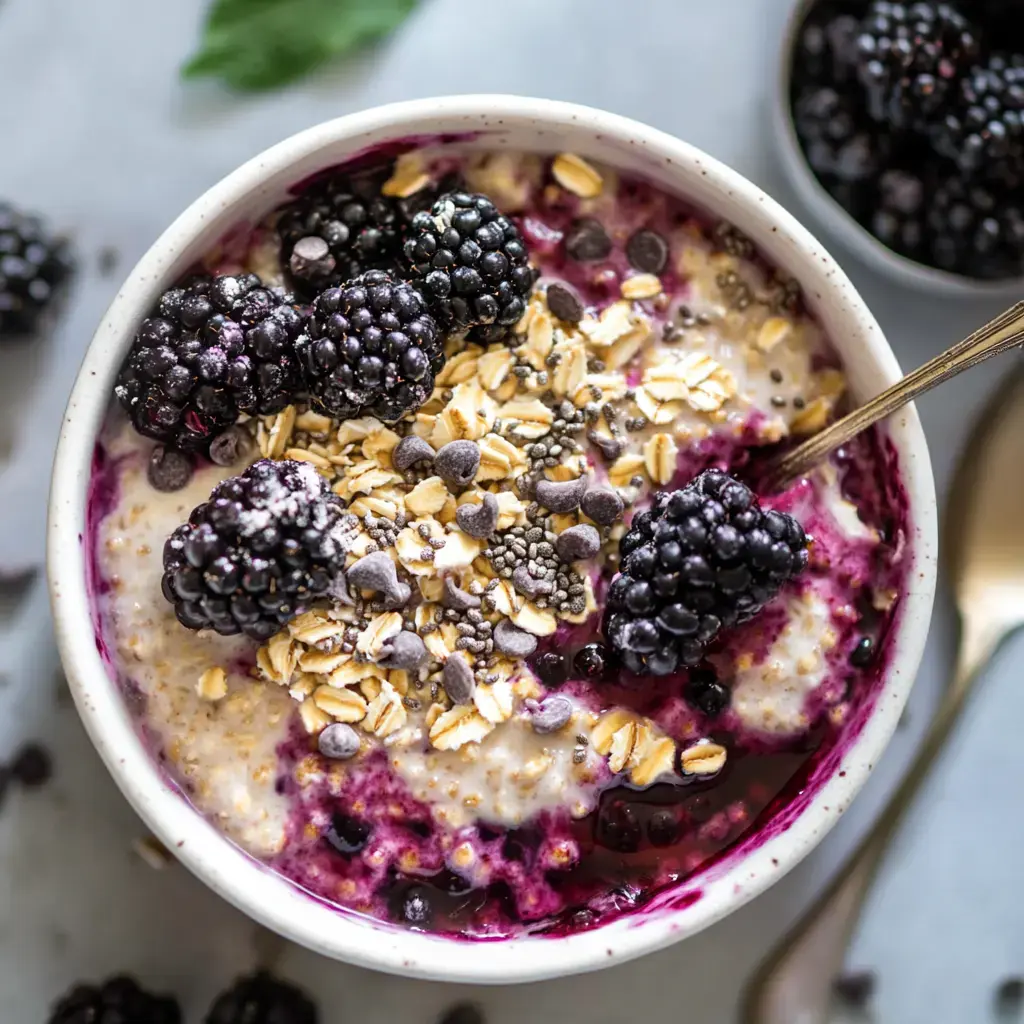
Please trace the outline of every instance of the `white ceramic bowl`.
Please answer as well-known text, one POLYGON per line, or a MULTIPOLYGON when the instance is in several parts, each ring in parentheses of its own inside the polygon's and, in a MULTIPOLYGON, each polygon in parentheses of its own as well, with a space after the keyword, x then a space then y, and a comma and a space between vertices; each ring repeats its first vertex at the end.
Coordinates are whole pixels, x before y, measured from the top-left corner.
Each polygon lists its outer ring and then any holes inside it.
POLYGON ((888 429, 900 460, 913 523, 909 546, 914 562, 885 686, 861 729, 802 799, 758 837, 641 913, 571 937, 459 943, 398 928, 342 912, 314 900, 231 844, 169 785, 148 754, 97 649, 86 583, 86 496, 95 442, 108 407, 117 370, 137 325, 159 294, 232 227, 259 218, 284 199, 288 186, 383 141, 415 136, 457 135, 471 145, 552 151, 569 150, 644 177, 747 232, 771 261, 797 278, 845 362, 854 394, 865 398, 899 378, 898 365, 878 326, 844 274, 816 240, 788 214, 746 179, 683 142, 628 119, 566 103, 502 96, 472 96, 419 101, 383 107, 319 125, 273 147, 232 173, 195 202, 161 237, 132 271, 101 323, 82 366, 63 423, 53 476, 49 528, 49 577, 59 645, 77 706, 93 741, 126 796, 156 835, 211 888, 270 928, 329 957, 408 976, 485 983, 519 983, 617 964, 694 934, 762 892, 803 858, 835 823, 880 757, 901 715, 923 648, 933 597, 936 543, 935 497, 925 441, 914 409, 904 410, 888 429))
POLYGON ((1016 299, 1024 292, 1024 278, 985 281, 937 269, 898 254, 877 239, 834 199, 811 170, 797 136, 790 101, 791 74, 794 55, 805 18, 810 10, 820 0, 794 0, 783 38, 772 103, 772 134, 780 162, 791 186, 815 219, 849 251, 889 279, 919 290, 944 296, 985 297, 1016 299))

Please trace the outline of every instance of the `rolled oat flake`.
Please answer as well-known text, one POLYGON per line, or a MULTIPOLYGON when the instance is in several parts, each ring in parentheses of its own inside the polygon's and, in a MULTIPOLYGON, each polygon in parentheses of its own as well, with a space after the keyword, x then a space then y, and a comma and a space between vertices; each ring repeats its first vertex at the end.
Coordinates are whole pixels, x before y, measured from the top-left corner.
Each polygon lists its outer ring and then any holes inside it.
POLYGON ((152 451, 147 470, 147 479, 155 490, 167 493, 177 491, 188 485, 194 473, 194 464, 191 456, 178 450, 160 445, 152 451))
POLYGON ((358 734, 351 726, 341 723, 332 723, 323 729, 318 736, 318 749, 323 756, 331 759, 346 760, 352 758, 360 750, 360 740, 358 734))
POLYGON ((473 670, 463 658, 453 653, 445 663, 442 676, 444 688, 450 700, 455 704, 469 704, 472 700, 475 689, 475 680, 473 670))
POLYGON ((497 650, 506 655, 512 657, 525 658, 535 652, 537 645, 537 639, 531 634, 517 627, 510 620, 502 619, 495 627, 493 633, 494 643, 497 650))
POLYGON ((561 696, 553 696, 547 698, 540 703, 532 713, 530 723, 535 732, 542 734, 552 733, 564 727, 572 717, 573 711, 572 703, 568 698, 561 696))
POLYGON ((468 486, 473 480, 480 466, 480 451, 476 443, 469 440, 456 440, 445 445, 436 453, 434 465, 437 473, 445 482, 459 486, 468 486))

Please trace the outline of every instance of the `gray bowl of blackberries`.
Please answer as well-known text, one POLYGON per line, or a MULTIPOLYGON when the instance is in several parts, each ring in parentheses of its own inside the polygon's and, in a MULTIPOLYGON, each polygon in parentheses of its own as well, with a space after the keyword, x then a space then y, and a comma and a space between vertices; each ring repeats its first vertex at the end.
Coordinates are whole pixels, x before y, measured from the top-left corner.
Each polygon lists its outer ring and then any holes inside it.
POLYGON ((783 163, 795 188, 814 215, 849 248, 882 272, 914 286, 953 295, 1024 295, 1024 0, 982 0, 894 2, 887 0, 804 0, 796 5, 786 34, 776 107, 777 132, 783 163))

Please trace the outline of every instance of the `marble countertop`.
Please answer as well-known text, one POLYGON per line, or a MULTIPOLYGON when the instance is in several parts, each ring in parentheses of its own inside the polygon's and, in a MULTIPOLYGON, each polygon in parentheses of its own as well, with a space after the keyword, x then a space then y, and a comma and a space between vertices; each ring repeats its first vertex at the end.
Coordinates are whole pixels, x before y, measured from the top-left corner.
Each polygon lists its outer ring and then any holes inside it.
MULTIPOLYGON (((46 474, 63 405, 86 342, 123 276, 169 221, 203 190, 256 151, 317 121, 386 101, 455 92, 515 92, 579 101, 644 120, 702 147, 747 175, 803 217, 774 160, 766 98, 788 0, 488 0, 426 0, 387 46, 284 92, 235 98, 211 84, 181 85, 176 70, 196 39, 204 1, 6 0, 0 6, 0 193, 72 230, 83 266, 55 336, 32 349, 0 351, 0 571, 41 564, 46 474), (102 252, 118 262, 104 271, 102 252)), ((56 777, 42 790, 9 795, 0 822, 0 965, 0 1020, 18 1024, 44 1021, 46 1004, 72 981, 129 969, 153 987, 176 987, 192 1022, 228 978, 253 964, 259 939, 250 923, 178 866, 155 872, 130 849, 144 829, 113 785, 83 733, 60 676, 43 588, 38 579, 21 600, 0 600, 0 756, 28 737, 39 737, 55 752, 56 777)), ((1018 898, 1024 756, 1017 725, 1024 720, 1024 689, 1013 666, 1023 648, 1012 644, 996 658, 946 757, 896 844, 850 953, 850 968, 876 973, 875 1013, 886 1024, 958 1024, 994 1020, 993 995, 1001 981, 1024 970, 1024 919, 1018 898)), ((493 1024, 683 1018, 714 1024, 733 1022, 745 977, 821 888, 889 792, 922 732, 950 666, 956 624, 943 589, 907 720, 861 797, 818 851, 767 894, 693 940, 638 962, 588 977, 474 992, 460 987, 389 979, 288 947, 279 967, 319 996, 327 1023, 428 1024, 451 1002, 478 999, 493 1024)), ((908 367, 922 362, 995 312, 994 304, 911 294, 847 259, 843 261, 908 367)), ((942 501, 967 428, 1010 362, 1004 358, 960 378, 921 404, 942 501)))

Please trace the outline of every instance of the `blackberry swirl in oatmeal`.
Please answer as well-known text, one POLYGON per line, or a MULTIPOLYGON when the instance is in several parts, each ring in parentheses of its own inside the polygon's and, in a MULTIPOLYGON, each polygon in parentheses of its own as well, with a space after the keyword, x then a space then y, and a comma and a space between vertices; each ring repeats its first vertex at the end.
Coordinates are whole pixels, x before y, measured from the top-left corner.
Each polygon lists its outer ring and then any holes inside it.
POLYGON ((583 930, 635 909, 682 882, 698 894, 700 873, 798 806, 799 795, 859 728, 874 699, 906 576, 904 499, 894 455, 881 434, 869 433, 782 494, 757 494, 746 471, 755 450, 820 430, 843 404, 845 376, 795 283, 766 265, 748 239, 659 190, 574 156, 493 153, 436 145, 325 172, 167 292, 136 333, 97 455, 91 503, 95 612, 100 637, 155 755, 197 808, 239 845, 321 899, 410 927, 476 937, 583 930))

